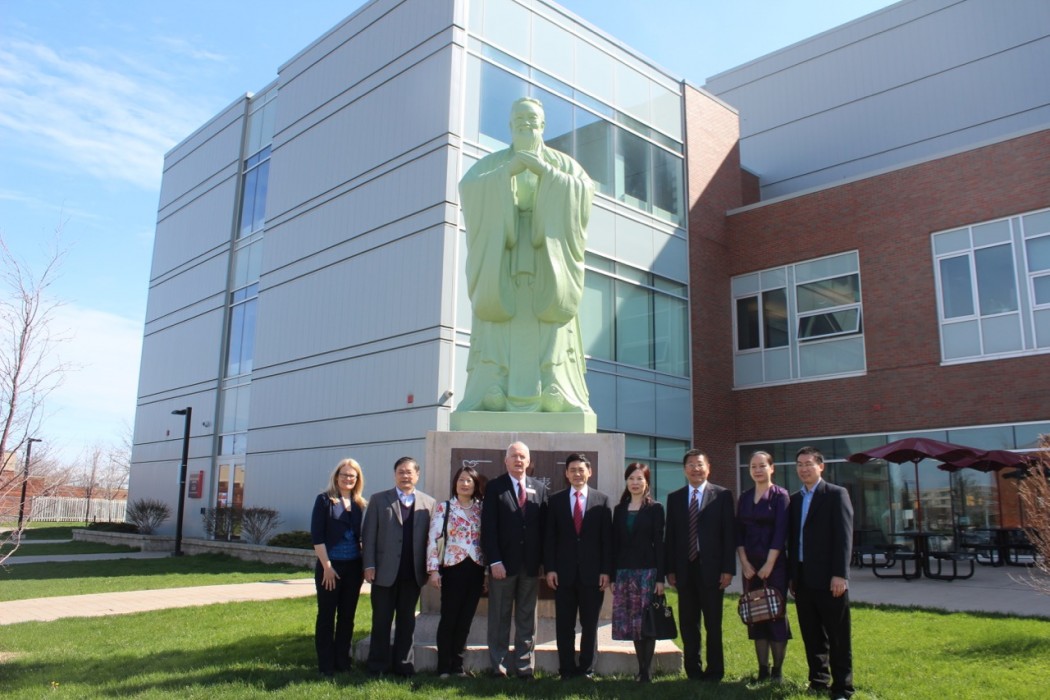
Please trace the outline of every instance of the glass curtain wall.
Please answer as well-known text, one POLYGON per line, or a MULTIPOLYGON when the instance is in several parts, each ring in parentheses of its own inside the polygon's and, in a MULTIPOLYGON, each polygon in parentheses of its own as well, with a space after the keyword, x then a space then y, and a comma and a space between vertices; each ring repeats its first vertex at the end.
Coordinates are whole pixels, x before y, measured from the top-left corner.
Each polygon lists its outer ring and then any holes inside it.
POLYGON ((256 317, 271 147, 275 118, 277 89, 274 87, 250 99, 245 139, 239 216, 234 235, 227 308, 227 329, 220 411, 218 423, 220 466, 216 498, 217 505, 241 506, 245 478, 244 457, 247 447, 251 376, 253 364, 256 317))
POLYGON ((855 530, 873 533, 875 539, 910 530, 921 529, 949 536, 962 529, 1016 526, 1005 521, 1002 498, 1015 496, 1001 493, 998 474, 966 469, 950 472, 940 469, 935 460, 898 464, 875 460, 862 465, 847 461, 848 456, 907 437, 926 437, 985 450, 1000 449, 1023 452, 1038 449, 1039 435, 1050 433, 1050 422, 1041 422, 904 433, 867 435, 779 442, 744 443, 738 446, 740 491, 752 487, 747 466, 753 451, 762 450, 772 454, 776 467, 775 482, 794 492, 801 488, 795 469, 795 454, 802 446, 811 445, 822 451, 825 459, 825 479, 849 489, 855 512, 854 519, 855 530))
MULTIPOLYGON (((509 109, 514 99, 535 97, 544 104, 546 144, 577 159, 596 185, 596 206, 632 217, 656 229, 684 228, 686 219, 681 96, 677 83, 655 72, 603 38, 537 3, 533 8, 512 0, 473 0, 469 3, 464 140, 482 152, 493 152, 509 146, 509 109)), ((652 273, 649 260, 632 262, 629 254, 615 260, 589 251, 580 319, 585 353, 592 358, 682 377, 689 375, 688 284, 652 273)), ((628 435, 627 461, 643 461, 651 466, 656 493, 664 495, 682 484, 681 459, 689 440, 653 435, 628 435)))

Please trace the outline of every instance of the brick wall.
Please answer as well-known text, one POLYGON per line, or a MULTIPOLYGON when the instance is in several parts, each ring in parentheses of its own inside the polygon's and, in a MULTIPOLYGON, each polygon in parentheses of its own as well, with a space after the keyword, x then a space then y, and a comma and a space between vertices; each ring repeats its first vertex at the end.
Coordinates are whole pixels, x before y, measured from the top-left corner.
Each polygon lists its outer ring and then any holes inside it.
MULTIPOLYGON (((714 261, 697 260, 697 255, 714 254, 729 276, 855 249, 860 258, 867 366, 867 376, 737 391, 724 395, 726 383, 732 381, 721 352, 714 353, 705 345, 715 342, 732 353, 731 316, 727 282, 708 280, 706 286, 694 287, 693 302, 706 308, 693 319, 703 322, 694 338, 698 408, 708 404, 735 417, 731 429, 718 422, 719 455, 734 442, 1043 420, 1050 416, 1046 377, 1050 376, 1050 354, 941 367, 930 233, 1050 206, 1050 134, 1048 130, 731 215, 716 244, 692 248, 695 285, 714 261), (723 288, 708 297, 712 283, 723 288)), ((697 436, 710 435, 713 426, 699 409, 695 420, 697 436)), ((706 207, 697 207, 690 225, 707 225, 706 207)))
POLYGON ((728 268, 730 259, 726 211, 742 205, 743 178, 739 158, 739 121, 736 113, 708 94, 686 85, 685 90, 690 265, 694 445, 707 452, 712 465, 712 480, 719 483, 735 483, 734 432, 734 398, 732 390, 732 347, 728 340, 731 335, 732 319, 726 312, 730 305, 728 268))

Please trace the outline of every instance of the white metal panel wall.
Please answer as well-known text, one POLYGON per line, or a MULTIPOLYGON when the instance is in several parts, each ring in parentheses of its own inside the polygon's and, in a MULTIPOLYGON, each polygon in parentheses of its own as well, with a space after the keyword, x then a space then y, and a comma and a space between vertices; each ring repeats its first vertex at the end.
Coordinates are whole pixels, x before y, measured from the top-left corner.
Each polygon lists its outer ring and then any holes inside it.
POLYGON ((204 189, 214 185, 211 179, 230 167, 237 168, 240 158, 246 100, 241 99, 166 155, 159 204, 161 220, 168 214, 167 208, 184 204, 204 189))
MULTIPOLYGON (((424 484, 424 476, 428 467, 425 463, 425 440, 421 438, 397 442, 355 445, 351 450, 344 447, 314 449, 293 453, 259 454, 253 456, 247 469, 244 498, 246 506, 259 505, 278 509, 282 518, 281 531, 299 529, 308 530, 312 504, 317 495, 326 488, 328 478, 335 465, 344 457, 352 457, 361 464, 364 477, 366 498, 377 492, 393 488, 393 464, 401 456, 415 457, 421 465, 420 485, 424 484)), ((445 494, 429 494, 439 498, 445 494)))
POLYGON ((225 300, 228 253, 224 250, 218 250, 209 257, 188 266, 183 270, 151 285, 147 302, 146 335, 196 315, 221 307, 225 300))
MULTIPOLYGON (((271 163, 271 187, 268 202, 269 214, 276 217, 395 159, 448 134, 451 48, 426 59, 286 141, 277 144, 271 163)), ((439 185, 434 192, 444 194, 444 182, 419 183, 415 187, 439 185)))
POLYGON ((338 459, 351 454, 364 464, 367 492, 390 487, 393 460, 414 450, 422 458, 422 439, 450 409, 442 400, 450 372, 453 259, 456 213, 448 199, 452 157, 450 127, 453 52, 450 2, 410 1, 370 4, 280 69, 277 130, 272 154, 252 380, 245 504, 265 503, 281 509, 286 529, 294 516, 306 527, 310 504, 338 459))
MULTIPOLYGON (((169 214, 158 220, 154 241, 154 245, 151 280, 155 280, 202 255, 221 247, 229 245, 237 207, 237 189, 238 171, 236 167, 228 167, 221 174, 220 179, 207 189, 199 191, 194 199, 185 205, 171 209, 169 214)), ((226 280, 224 276, 220 283, 225 288, 226 280)))
POLYGON ((302 276, 295 280, 261 291, 256 334, 255 373, 257 377, 286 362, 405 335, 419 330, 436 328, 440 319, 440 289, 445 275, 440 265, 444 231, 440 228, 395 241, 302 276))
POLYGON ((140 402, 146 397, 208 382, 216 382, 223 331, 223 309, 220 307, 144 337, 138 394, 140 402))
MULTIPOLYGON (((312 202, 312 206, 296 215, 271 224, 268 230, 263 255, 264 287, 273 286, 372 248, 379 247, 452 218, 447 211, 442 189, 449 155, 446 149, 439 149, 380 172, 370 179, 362 178, 312 202)), ((282 156, 281 164, 300 157, 286 150, 282 156)))
POLYGON ((764 199, 898 165, 1050 124, 1050 82, 1044 79, 1050 68, 1050 4, 1042 0, 1020 0, 1003 4, 994 0, 915 0, 904 2, 709 79, 706 88, 741 111, 743 165, 761 175, 764 199))
MULTIPOLYGON (((451 26, 453 0, 381 0, 366 6, 280 67, 282 104, 276 126, 277 134, 348 92, 361 92, 400 73, 425 56, 415 52, 418 46, 427 44, 431 37, 451 26)), ((430 111, 430 104, 417 103, 415 109, 430 111)), ((447 92, 447 82, 439 86, 447 92)))

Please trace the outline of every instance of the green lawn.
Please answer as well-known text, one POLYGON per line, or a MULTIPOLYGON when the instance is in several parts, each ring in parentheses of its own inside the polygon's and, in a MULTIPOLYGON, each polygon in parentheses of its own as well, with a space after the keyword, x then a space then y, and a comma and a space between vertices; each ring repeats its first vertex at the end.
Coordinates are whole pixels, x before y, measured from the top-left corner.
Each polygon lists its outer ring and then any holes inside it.
MULTIPOLYGON (((71 540, 73 536, 73 530, 83 528, 83 525, 74 523, 66 524, 60 524, 52 522, 28 522, 23 537, 23 542, 34 540, 71 540)), ((3 526, 5 528, 15 528, 18 523, 10 523, 3 526)))
POLYGON ((230 556, 209 554, 203 555, 141 560, 127 559, 116 560, 9 565, 0 569, 0 601, 93 593, 237 583, 305 577, 313 575, 310 570, 292 565, 276 565, 245 561, 230 556))
MULTIPOLYGON (((726 598, 727 681, 715 687, 665 677, 646 687, 625 679, 602 678, 592 683, 581 680, 565 683, 546 676, 532 683, 483 678, 443 681, 423 672, 411 681, 372 679, 358 670, 331 683, 316 677, 312 639, 314 600, 309 598, 261 603, 241 603, 109 617, 11 625, 0 628, 0 674, 5 698, 105 698, 130 695, 145 698, 341 698, 400 699, 419 698, 652 699, 718 698, 722 700, 769 698, 803 700, 805 664, 800 640, 790 643, 784 672, 789 682, 780 687, 750 685, 753 649, 734 613, 735 599, 726 598)), ((919 700, 1045 697, 1045 660, 1050 654, 1050 622, 996 616, 885 609, 855 605, 853 617, 856 699, 893 698, 919 700)), ((366 636, 371 608, 364 596, 358 611, 355 638, 366 636)))

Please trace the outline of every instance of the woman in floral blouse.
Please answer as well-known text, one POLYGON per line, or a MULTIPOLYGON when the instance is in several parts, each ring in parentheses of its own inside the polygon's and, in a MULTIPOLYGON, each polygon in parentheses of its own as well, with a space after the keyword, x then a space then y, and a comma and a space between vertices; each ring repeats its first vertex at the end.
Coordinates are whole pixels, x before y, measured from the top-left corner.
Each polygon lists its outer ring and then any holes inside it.
POLYGON ((454 498, 437 504, 431 518, 426 563, 430 584, 441 591, 441 609, 437 635, 437 671, 443 679, 451 674, 466 675, 463 667, 465 645, 484 585, 485 570, 480 541, 481 505, 484 489, 484 480, 473 468, 464 466, 457 471, 454 478, 454 498), (444 555, 440 558, 438 549, 444 537, 444 555))

